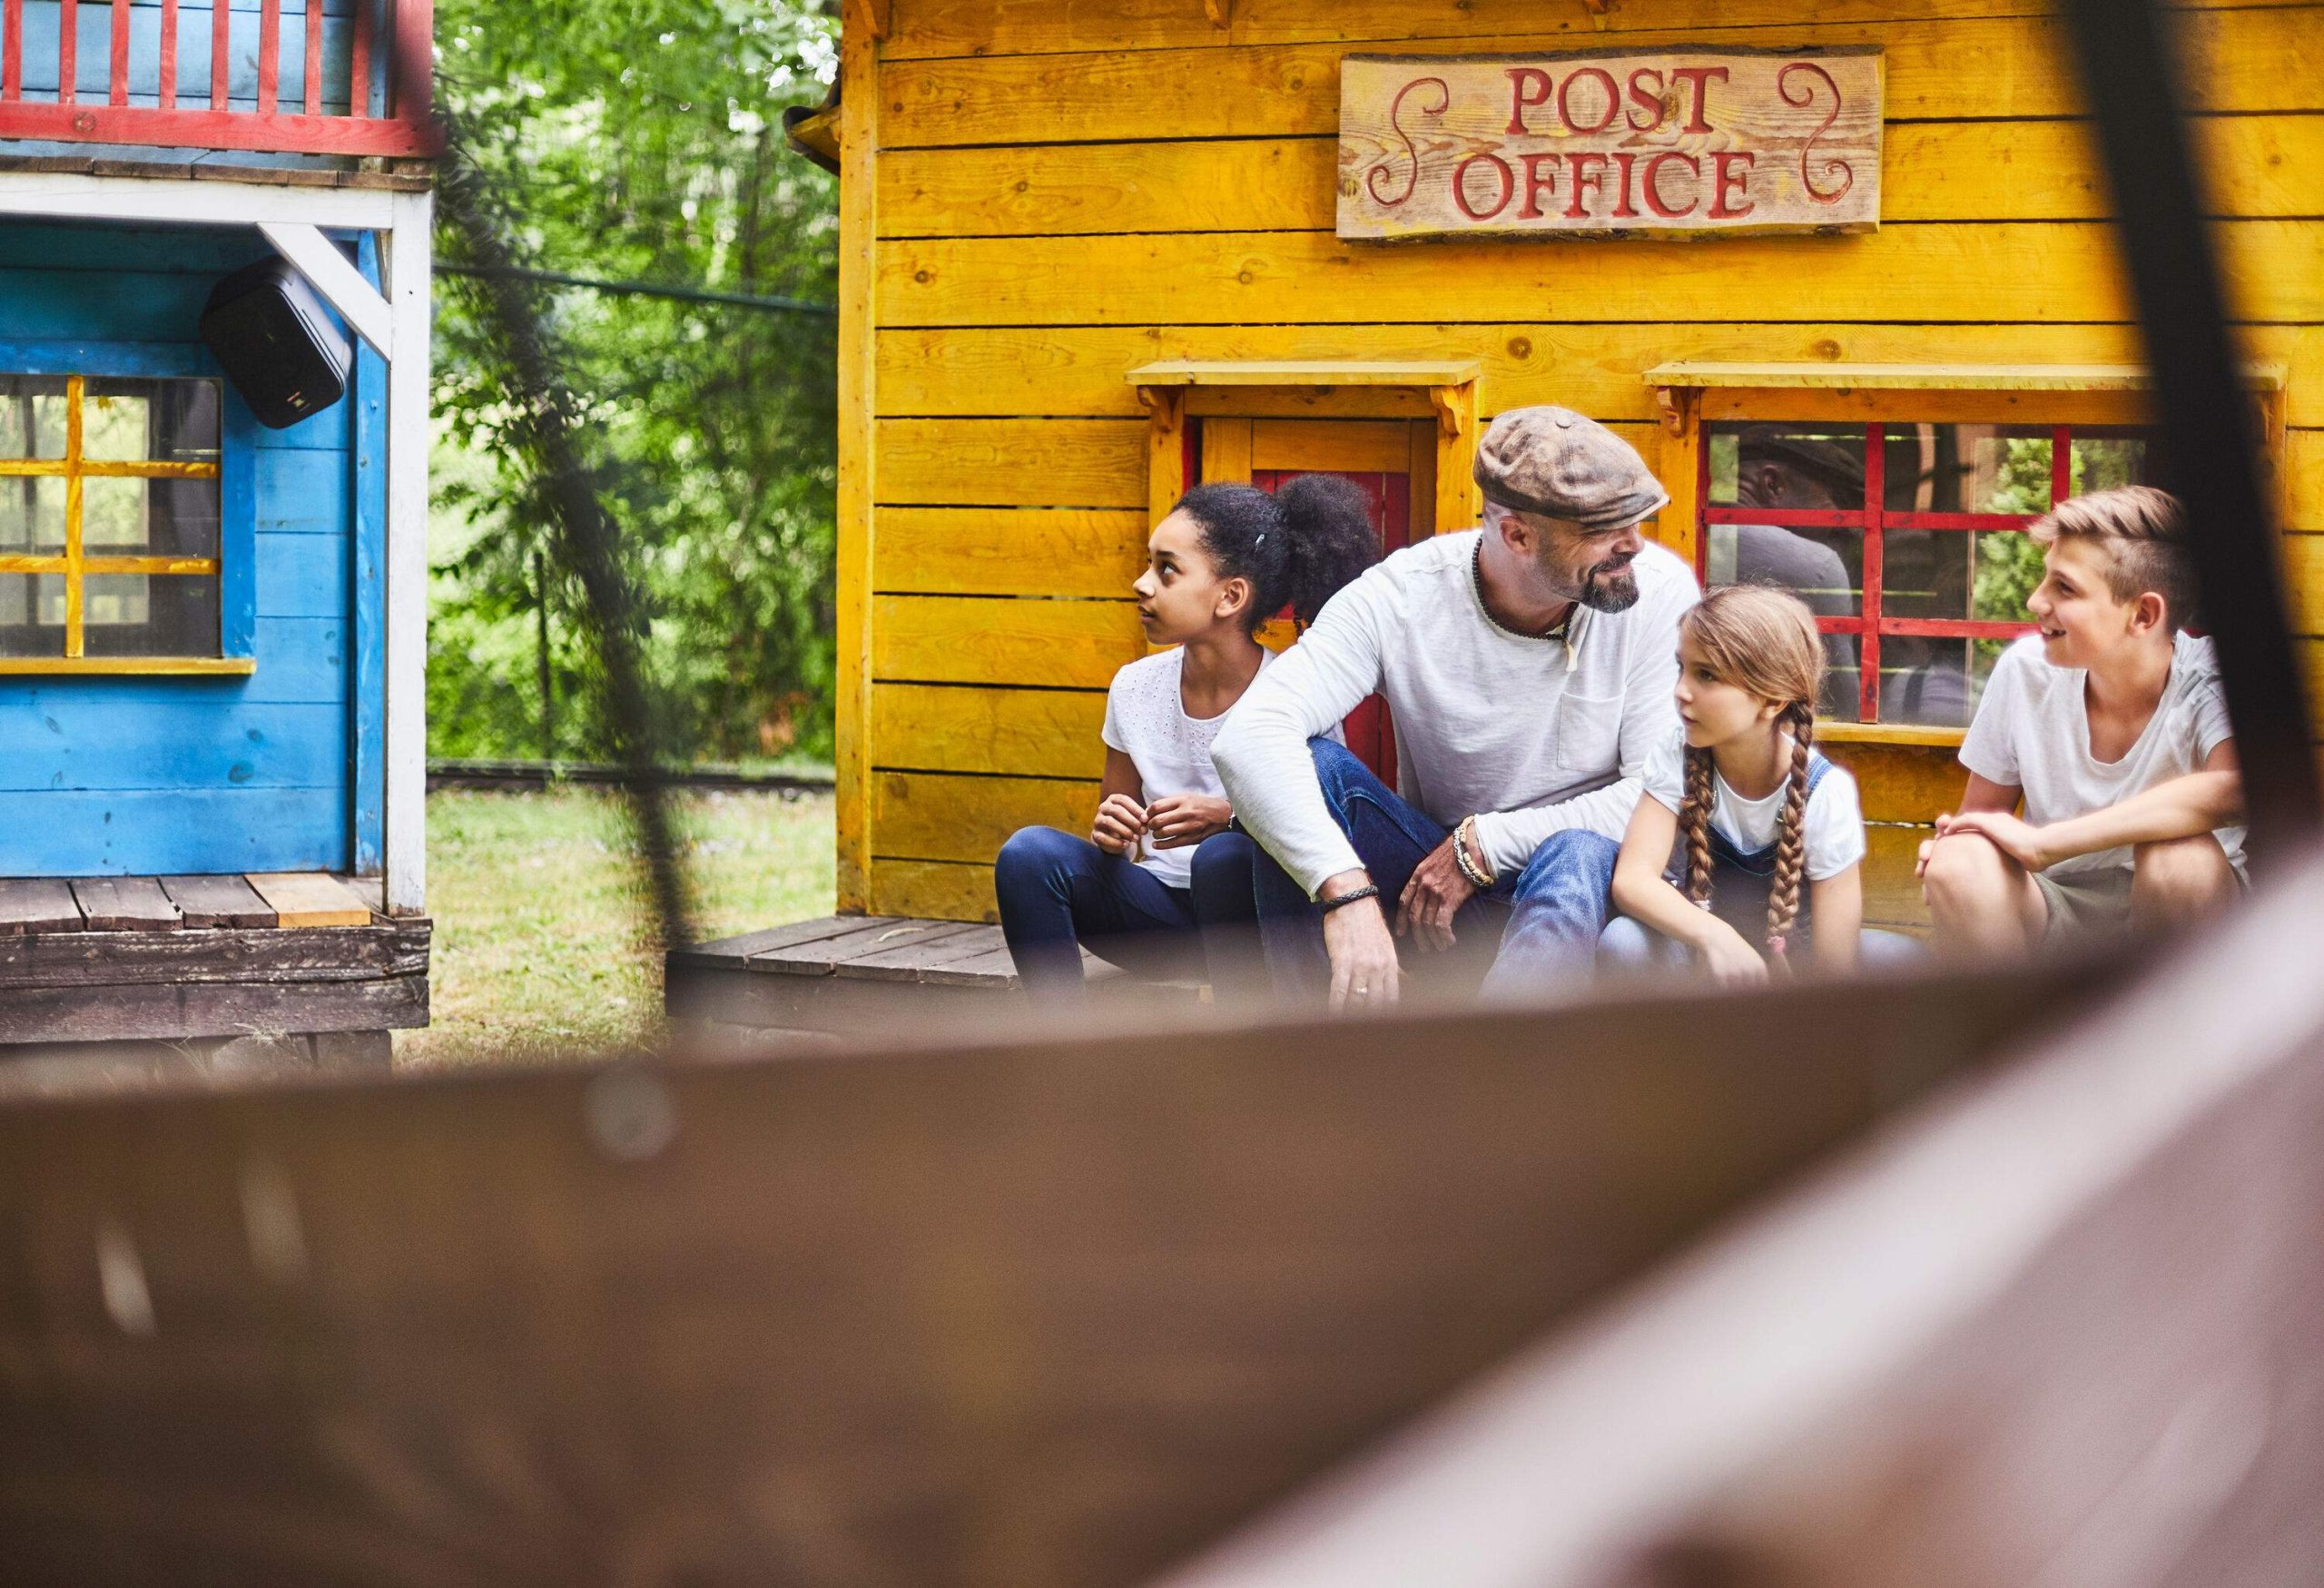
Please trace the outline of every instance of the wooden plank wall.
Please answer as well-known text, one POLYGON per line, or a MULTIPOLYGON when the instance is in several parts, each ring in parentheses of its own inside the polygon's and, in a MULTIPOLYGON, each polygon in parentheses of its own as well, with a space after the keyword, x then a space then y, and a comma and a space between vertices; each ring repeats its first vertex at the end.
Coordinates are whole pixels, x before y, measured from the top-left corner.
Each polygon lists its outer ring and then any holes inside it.
MULTIPOLYGON (((865 538, 864 747, 842 778, 870 880, 853 903, 885 912, 977 917, 990 911, 989 858, 1015 824, 1081 822, 1094 803, 1105 680, 1143 648, 1125 596, 1147 526, 1143 416, 1123 371, 1149 359, 1480 358, 1480 413, 1544 400, 1577 406, 1653 449, 1657 435, 1640 371, 1667 358, 1991 363, 2137 361, 2138 343, 2058 23, 2038 0, 1631 0, 1595 16, 1581 0, 1249 0, 1068 5, 1055 0, 892 0, 877 60, 875 370, 867 429, 878 471, 865 538), (1479 51, 1655 44, 1882 44, 1887 55, 1886 220, 1875 236, 1721 242, 1344 245, 1331 235, 1338 59, 1349 50, 1479 51)), ((2290 367, 2287 517, 2303 629, 2324 635, 2324 236, 2312 175, 2324 163, 2324 81, 2281 68, 2324 43, 2324 6, 2193 5, 2179 12, 2233 292, 2251 354, 2290 367)))
MULTIPOLYGON (((0 876, 350 869, 356 818, 350 789, 353 490, 350 450, 351 399, 284 431, 259 430, 255 672, 248 677, 0 678, 0 876)), ((0 370, 16 343, 192 342, 203 301, 218 276, 266 253, 256 234, 12 223, 0 231, 0 370)), ((367 804, 367 854, 379 854, 377 798, 367 804)))

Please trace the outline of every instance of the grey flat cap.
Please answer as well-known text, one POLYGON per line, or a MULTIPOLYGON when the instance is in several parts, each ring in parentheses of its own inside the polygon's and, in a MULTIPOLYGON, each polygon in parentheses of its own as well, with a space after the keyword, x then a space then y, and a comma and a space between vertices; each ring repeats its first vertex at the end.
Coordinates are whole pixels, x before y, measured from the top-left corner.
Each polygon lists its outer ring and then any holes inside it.
POLYGON ((1495 419, 1477 449, 1473 476, 1485 497, 1507 508, 1576 522, 1588 529, 1602 529, 1637 523, 1657 512, 1670 500, 1635 449, 1592 419, 1559 406, 1537 406, 1505 410, 1495 419))

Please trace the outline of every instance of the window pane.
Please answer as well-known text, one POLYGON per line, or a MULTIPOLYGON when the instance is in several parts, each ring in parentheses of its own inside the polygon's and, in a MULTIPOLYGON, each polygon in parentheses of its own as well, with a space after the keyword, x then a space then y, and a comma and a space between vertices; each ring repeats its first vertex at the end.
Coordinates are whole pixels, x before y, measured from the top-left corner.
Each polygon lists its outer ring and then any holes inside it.
POLYGON ((2051 505, 2052 431, 2046 428, 1982 425, 1891 424, 1886 432, 1884 506, 1886 511, 2032 515, 2046 512, 2051 505))
POLYGON ((1709 435, 1710 506, 1760 507, 1780 509, 1860 510, 1864 505, 1865 433, 1861 428, 1807 423, 1749 423, 1712 425, 1709 435))
POLYGON ((213 576, 89 575, 84 580, 84 652, 91 656, 214 656, 220 653, 218 579, 213 576))
POLYGON ((219 538, 218 481, 212 480, 154 480, 98 477, 84 481, 83 526, 84 545, 92 555, 133 555, 217 557, 219 538))
POLYGON ((1884 636, 1881 642, 1881 719, 1884 723, 1941 727, 1966 727, 1997 657, 2011 641, 1884 636))
POLYGON ((66 482, 61 478, 0 478, 0 554, 60 554, 64 548, 66 482))
POLYGON ((84 385, 83 451, 85 459, 111 461, 217 462, 220 444, 220 390, 215 380, 91 379, 84 385))
POLYGON ((1862 531, 1793 529, 1775 526, 1714 524, 1705 527, 1705 577, 1709 587, 1738 584, 1770 585, 1794 591, 1818 616, 1854 616, 1862 612, 1862 531))
POLYGON ((61 575, 0 574, 0 656, 17 657, 63 656, 64 651, 64 581, 61 575))
POLYGON ((14 459, 59 459, 65 453, 65 380, 62 377, 0 375, 0 457, 14 459))
POLYGON ((2160 452, 2142 432, 2125 429, 2077 429, 2071 437, 2071 462, 2074 494, 2079 495, 2131 484, 2157 484, 2156 470, 2160 452))
POLYGON ((2012 622, 2031 621, 2024 601, 2043 577, 2042 548, 2026 533, 1889 529, 1884 537, 1883 616, 1902 618, 2012 622))

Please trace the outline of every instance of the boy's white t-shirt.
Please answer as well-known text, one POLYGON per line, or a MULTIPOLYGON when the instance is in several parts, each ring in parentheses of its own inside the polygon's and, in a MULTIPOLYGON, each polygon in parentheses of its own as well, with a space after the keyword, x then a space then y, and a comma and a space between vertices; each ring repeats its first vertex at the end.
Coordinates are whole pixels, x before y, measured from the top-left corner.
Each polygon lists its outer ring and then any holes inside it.
MULTIPOLYGON (((2025 820, 2041 826, 2110 806, 2166 781, 2201 770, 2212 750, 2233 736, 2211 640, 2181 634, 2175 639, 2171 673, 2161 701, 2139 738, 2119 762, 2102 763, 2093 756, 2085 701, 2086 671, 2055 666, 2044 660, 2038 634, 2014 642, 1997 661, 1958 756, 1968 771, 1996 783, 2024 789, 2025 820)), ((2122 846, 2063 860, 2047 870, 2060 879, 2133 866, 2132 850, 2122 846)), ((2243 828, 2221 829, 2216 834, 2230 860, 2241 866, 2243 828)))
MULTIPOLYGON (((1233 709, 1211 718, 1193 718, 1185 714, 1181 688, 1184 648, 1176 647, 1131 662, 1118 670, 1109 685, 1101 736, 1106 745, 1128 755, 1137 766, 1142 787, 1142 803, 1149 804, 1165 795, 1193 793, 1225 798, 1225 790, 1211 760, 1211 745, 1233 709)), ((1138 863, 1168 886, 1188 888, 1194 846, 1158 850, 1141 843, 1138 863)), ((1275 652, 1263 652, 1260 674, 1276 661, 1275 652)))
MULTIPOLYGON (((1834 764, 1811 790, 1802 817, 1805 872, 1811 883, 1827 880, 1861 862, 1867 851, 1857 785, 1848 771, 1834 764)), ((1711 825, 1738 850, 1749 854, 1776 843, 1787 788, 1780 783, 1773 793, 1758 800, 1744 800, 1714 769, 1711 825)), ((1686 746, 1683 733, 1670 737, 1658 753, 1646 779, 1649 794, 1677 814, 1683 798, 1686 746), (1679 789, 1677 796, 1664 791, 1679 789)))

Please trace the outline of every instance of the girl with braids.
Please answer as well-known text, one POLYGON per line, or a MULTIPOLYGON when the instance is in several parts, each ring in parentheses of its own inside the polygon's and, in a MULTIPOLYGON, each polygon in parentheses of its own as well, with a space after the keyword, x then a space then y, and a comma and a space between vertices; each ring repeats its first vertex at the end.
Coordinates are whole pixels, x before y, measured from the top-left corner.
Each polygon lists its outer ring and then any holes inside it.
POLYGON ((1683 787, 1676 810, 1650 793, 1640 799, 1615 867, 1611 901, 1620 914, 1600 942, 1605 958, 1632 963, 1688 954, 1726 984, 1757 981, 1809 948, 1818 969, 1847 971, 1858 963, 1862 919, 1860 864, 1866 848, 1855 781, 1815 750, 1812 733, 1826 655, 1810 611, 1797 597, 1770 587, 1741 586, 1716 589, 1680 619, 1677 699, 1682 727, 1648 787, 1683 787))
POLYGON ((1041 826, 1019 830, 1001 849, 994 873, 1000 922, 1020 979, 1036 1001, 1070 1005, 1083 995, 1082 947, 1127 969, 1163 978, 1205 973, 1199 928, 1248 924, 1255 913, 1248 872, 1206 877, 1192 864, 1196 845, 1226 829, 1231 814, 1209 748, 1227 714, 1273 657, 1254 637, 1262 622, 1287 607, 1301 624, 1310 623, 1328 598, 1381 556, 1363 492, 1338 475, 1299 476, 1272 496, 1245 484, 1204 484, 1187 493, 1150 535, 1147 567, 1132 586, 1147 641, 1174 647, 1128 664, 1112 679, 1102 733, 1108 754, 1099 804, 1088 838, 1041 826))

